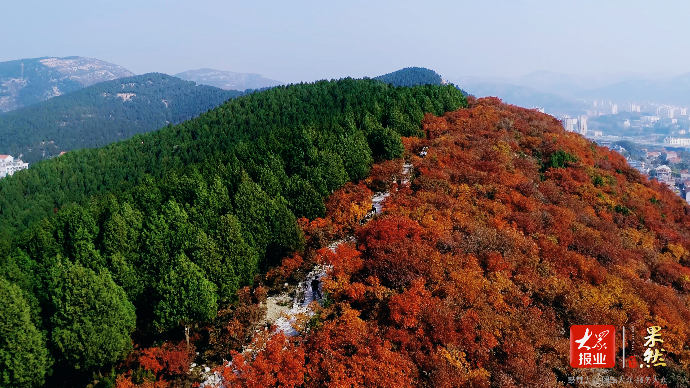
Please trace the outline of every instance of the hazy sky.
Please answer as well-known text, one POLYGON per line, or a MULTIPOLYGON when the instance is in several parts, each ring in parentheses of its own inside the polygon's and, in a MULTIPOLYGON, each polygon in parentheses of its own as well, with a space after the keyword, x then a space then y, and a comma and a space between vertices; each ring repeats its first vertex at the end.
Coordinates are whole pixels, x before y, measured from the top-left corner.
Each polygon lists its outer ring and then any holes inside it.
POLYGON ((629 72, 690 72, 690 1, 600 0, 408 1, 276 1, 254 0, 242 2, 223 0, 119 0, 115 1, 85 0, 50 1, 42 0, 2 0, 0 11, 0 61, 47 56, 83 56, 97 58, 123 66, 138 74, 157 71, 171 74, 204 67, 240 72, 252 72, 285 82, 296 82, 327 78, 374 76, 411 66, 429 67, 447 78, 467 76, 518 76, 539 69, 578 74, 629 72))

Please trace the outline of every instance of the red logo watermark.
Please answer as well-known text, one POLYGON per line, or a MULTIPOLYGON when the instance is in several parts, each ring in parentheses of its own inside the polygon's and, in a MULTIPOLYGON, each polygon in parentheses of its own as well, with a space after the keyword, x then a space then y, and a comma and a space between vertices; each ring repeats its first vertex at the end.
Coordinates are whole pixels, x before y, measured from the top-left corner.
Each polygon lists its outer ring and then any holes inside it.
POLYGON ((615 327, 612 325, 573 325, 570 329, 570 365, 574 368, 613 368, 615 365, 615 327))

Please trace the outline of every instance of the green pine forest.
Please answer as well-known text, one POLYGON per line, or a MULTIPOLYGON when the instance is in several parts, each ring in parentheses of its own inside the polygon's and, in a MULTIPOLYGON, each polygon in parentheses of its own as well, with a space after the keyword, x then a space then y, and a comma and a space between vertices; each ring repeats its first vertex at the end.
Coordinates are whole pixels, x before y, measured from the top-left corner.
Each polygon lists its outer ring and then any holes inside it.
POLYGON ((178 124, 220 105, 229 99, 241 96, 243 92, 229 91, 188 81, 160 73, 152 73, 100 83, 11 112, 0 114, 0 154, 21 155, 22 160, 31 163, 59 155, 63 151, 70 151, 75 149, 100 147, 113 142, 127 139, 137 134, 149 132, 161 128, 169 123, 178 124))
POLYGON ((325 215, 324 198, 347 182, 366 178, 373 162, 402 156, 401 136, 422 136, 421 121, 425 113, 440 115, 467 105, 462 92, 450 84, 396 87, 377 80, 348 79, 282 86, 236 98, 191 120, 99 148, 83 148, 52 159, 41 161, 0 181, 0 294, 4 302, 0 307, 0 339, 0 386, 27 387, 68 385, 72 379, 108 369, 130 351, 133 336, 164 336, 192 323, 212 319, 220 307, 236 302, 238 288, 251 284, 255 275, 278 263, 285 254, 304 248, 305 241, 296 219, 303 217, 311 219, 325 215))
POLYGON ((442 77, 434 71, 429 69, 418 67, 408 67, 373 78, 394 86, 406 86, 410 87, 420 85, 424 85, 428 84, 435 85, 440 85, 442 81, 442 77))

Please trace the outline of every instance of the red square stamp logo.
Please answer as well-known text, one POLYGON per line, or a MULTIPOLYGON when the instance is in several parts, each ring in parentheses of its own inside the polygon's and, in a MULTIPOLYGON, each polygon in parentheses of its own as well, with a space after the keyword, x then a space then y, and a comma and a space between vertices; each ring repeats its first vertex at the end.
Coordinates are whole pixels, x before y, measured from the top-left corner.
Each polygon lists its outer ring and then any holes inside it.
POLYGON ((570 365, 574 368, 613 368, 615 365, 615 327, 612 325, 573 325, 570 329, 570 365))

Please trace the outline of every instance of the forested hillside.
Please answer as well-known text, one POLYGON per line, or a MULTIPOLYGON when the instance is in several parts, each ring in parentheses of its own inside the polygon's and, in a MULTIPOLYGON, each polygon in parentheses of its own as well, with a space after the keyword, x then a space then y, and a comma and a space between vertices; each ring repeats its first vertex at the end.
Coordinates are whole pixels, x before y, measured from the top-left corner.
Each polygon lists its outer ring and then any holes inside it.
POLYGON ((409 87, 419 85, 424 85, 428 84, 433 85, 441 85, 442 81, 442 77, 432 70, 418 67, 409 67, 390 73, 373 78, 394 86, 405 86, 409 87))
POLYGON ((255 334, 245 353, 231 352, 233 364, 219 367, 224 386, 243 387, 269 386, 292 387, 351 386, 358 387, 517 387, 595 386, 638 387, 686 387, 690 385, 690 206, 664 186, 643 177, 618 154, 564 130, 556 118, 491 99, 471 100, 470 108, 424 118, 425 139, 405 137, 405 158, 374 165, 371 176, 359 185, 349 184, 329 198, 326 217, 303 226, 309 242, 307 251, 290 256, 273 274, 279 289, 283 280, 317 263, 331 266, 323 283, 326 300, 304 324, 301 336, 255 334), (569 331, 571 325, 615 325, 615 369, 571 369, 569 331), (390 190, 382 213, 362 226, 358 210, 371 204, 371 190, 390 190), (664 343, 658 366, 644 350, 649 326, 660 326, 664 343), (626 326, 628 366, 622 370, 620 330, 626 326), (404 162, 413 164, 412 181, 400 180, 404 162), (333 250, 325 246, 340 239, 341 243, 333 250))
POLYGON ((177 124, 216 107, 231 98, 239 96, 241 92, 221 90, 213 87, 200 85, 163 74, 152 73, 104 82, 15 111, 0 115, 0 153, 13 155, 31 163, 58 155, 63 151, 70 151, 75 149, 99 147, 116 141, 128 139, 135 135, 159 129, 170 123, 177 124))
POLYGON ((5 112, 32 105, 56 96, 72 92, 93 84, 118 78, 132 76, 133 74, 123 67, 95 59, 80 57, 68 57, 64 58, 44 57, 43 58, 23 59, 4 62, 0 62, 0 112, 5 112))
MULTIPOLYGON (((246 299, 240 287, 253 285, 259 270, 278 264, 284 255, 304 249, 305 239, 297 218, 314 219, 325 215, 324 199, 347 182, 366 178, 373 162, 401 157, 404 149, 400 136, 424 135, 420 125, 425 113, 438 115, 467 105, 461 92, 450 86, 392 87, 378 81, 345 79, 279 87, 235 99, 192 120, 96 149, 83 149, 40 163, 0 181, 0 294, 10 302, 0 306, 0 317, 11 317, 2 329, 0 348, 0 377, 3 385, 23 387, 41 386, 47 380, 49 386, 85 385, 90 378, 113 382, 112 366, 131 352, 133 332, 136 346, 150 346, 156 341, 180 337, 185 331, 246 299)), ((182 372, 189 366, 166 357, 160 370, 182 372)), ((144 382, 154 375, 142 368, 132 381, 144 382)), ((182 349, 166 347, 165 354, 189 355, 182 349)), ((149 359, 158 357, 153 349, 149 359)))

